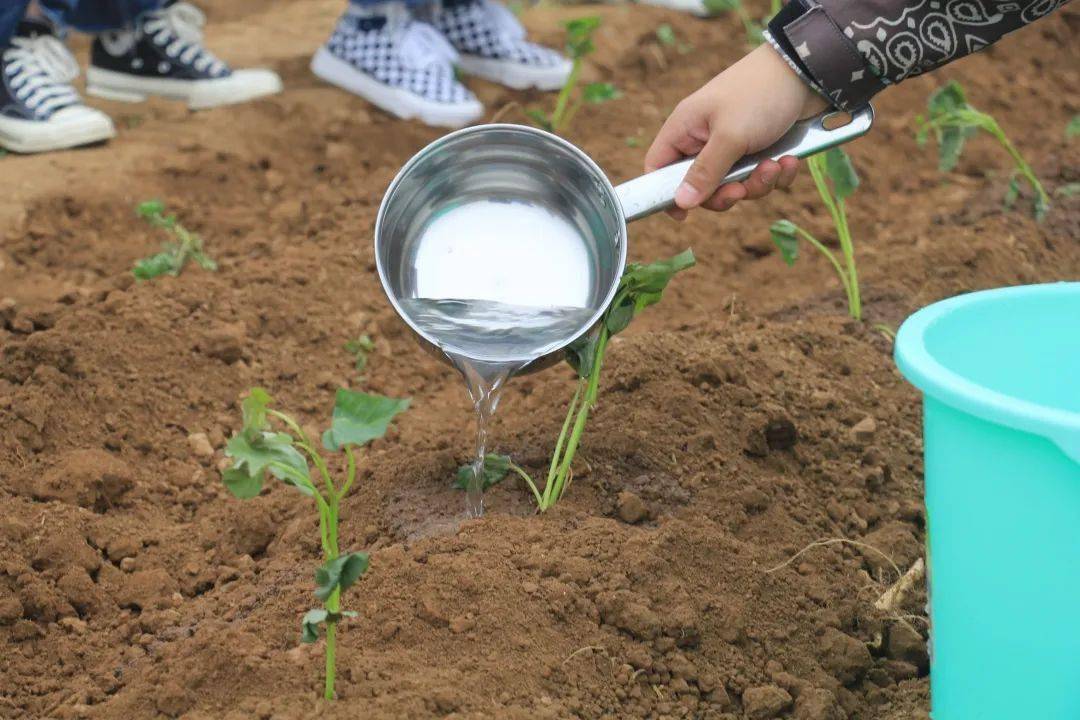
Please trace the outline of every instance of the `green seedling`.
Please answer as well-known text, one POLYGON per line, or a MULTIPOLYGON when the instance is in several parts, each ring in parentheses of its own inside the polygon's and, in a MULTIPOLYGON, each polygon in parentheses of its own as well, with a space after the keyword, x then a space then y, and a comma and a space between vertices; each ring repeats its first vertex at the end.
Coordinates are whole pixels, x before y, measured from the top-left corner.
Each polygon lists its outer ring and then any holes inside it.
POLYGON ((1050 198, 1031 167, 1008 138, 996 120, 990 115, 975 108, 968 103, 963 88, 959 83, 952 81, 931 94, 928 100, 928 116, 916 118, 918 126, 916 138, 919 145, 924 146, 932 133, 938 143, 939 153, 939 169, 943 172, 951 171, 957 164, 967 139, 981 129, 994 137, 1010 156, 1015 165, 1004 200, 1004 206, 1009 209, 1020 194, 1020 179, 1026 180, 1035 192, 1033 206, 1035 219, 1041 220, 1049 209, 1050 198))
POLYGON ((658 41, 662 46, 674 49, 680 54, 685 54, 693 50, 693 46, 678 39, 674 30, 670 24, 664 23, 657 27, 655 34, 658 41))
POLYGON ((344 345, 344 349, 354 357, 354 366, 357 371, 362 373, 366 369, 370 353, 374 351, 375 347, 374 342, 368 334, 362 334, 357 338, 348 342, 344 345))
POLYGON ((341 389, 337 391, 331 426, 322 436, 323 448, 335 452, 344 450, 346 465, 344 481, 334 482, 326 460, 293 417, 269 407, 273 401, 265 389, 253 388, 242 402, 243 429, 228 441, 225 454, 233 460, 232 466, 223 472, 223 480, 230 493, 241 499, 250 499, 260 494, 267 473, 315 501, 319 516, 319 529, 324 562, 315 572, 315 596, 323 605, 306 613, 301 620, 301 641, 314 643, 324 628, 326 637, 324 698, 334 700, 337 625, 343 617, 355 617, 355 612, 341 611, 341 594, 358 580, 369 568, 369 556, 362 552, 341 552, 339 545, 339 522, 341 503, 353 486, 357 472, 355 449, 383 436, 393 418, 408 407, 409 401, 341 389), (313 479, 310 463, 319 474, 313 479), (272 420, 285 429, 275 430, 272 420))
POLYGON ((1066 139, 1071 139, 1080 135, 1080 115, 1074 115, 1066 126, 1065 135, 1066 139))
POLYGON ((725 12, 734 12, 743 25, 748 43, 752 46, 760 45, 764 40, 764 26, 753 18, 741 0, 704 0, 705 7, 710 15, 718 15, 725 12))
POLYGON ((189 261, 194 261, 205 270, 214 271, 218 269, 217 263, 205 253, 201 237, 189 231, 177 221, 176 215, 165 215, 165 205, 160 200, 151 200, 140 203, 136 209, 137 214, 155 227, 163 229, 172 239, 164 243, 162 251, 137 261, 132 271, 135 277, 140 280, 147 280, 164 275, 178 276, 189 261))
POLYGON ((846 201, 858 187, 859 179, 849 158, 840 148, 834 148, 810 158, 807 164, 818 192, 834 224, 841 251, 840 257, 807 231, 786 219, 775 222, 770 229, 772 240, 779 250, 783 259, 789 266, 793 266, 798 258, 799 240, 804 240, 826 257, 837 272, 845 292, 851 317, 859 321, 862 316, 861 297, 855 259, 854 247, 846 212, 846 201))
POLYGON ((574 116, 583 104, 600 104, 620 97, 621 93, 613 84, 604 82, 587 84, 577 93, 577 88, 585 58, 595 50, 592 36, 601 23, 600 17, 591 16, 568 21, 565 25, 567 35, 566 50, 572 61, 572 68, 563 87, 557 97, 554 109, 548 114, 537 108, 526 110, 526 115, 540 127, 551 132, 560 133, 567 127, 574 116))
MULTIPOLYGON (((614 298, 601 319, 598 330, 567 349, 565 358, 578 375, 578 383, 559 434, 542 490, 529 474, 505 456, 489 455, 485 457, 483 475, 484 487, 501 480, 509 471, 513 471, 525 481, 533 494, 540 512, 549 511, 565 493, 572 481, 572 464, 585 429, 590 411, 596 406, 601 373, 608 343, 613 336, 621 332, 646 308, 660 301, 664 290, 674 275, 693 266, 696 261, 690 249, 669 259, 645 265, 631 263, 624 272, 614 298)), ((458 469, 457 485, 463 488, 473 470, 471 464, 458 469)))

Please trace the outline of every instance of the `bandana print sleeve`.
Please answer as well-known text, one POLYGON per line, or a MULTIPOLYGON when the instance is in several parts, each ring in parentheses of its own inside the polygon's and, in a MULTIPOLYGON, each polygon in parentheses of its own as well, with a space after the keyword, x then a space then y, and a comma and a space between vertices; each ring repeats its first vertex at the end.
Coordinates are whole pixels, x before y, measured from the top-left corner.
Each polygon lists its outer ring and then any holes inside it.
POLYGON ((792 0, 770 23, 766 38, 811 84, 837 107, 848 111, 861 105, 885 87, 936 68, 988 46, 1009 33, 1053 12, 1069 0, 1019 0, 1002 2, 991 0, 792 0))

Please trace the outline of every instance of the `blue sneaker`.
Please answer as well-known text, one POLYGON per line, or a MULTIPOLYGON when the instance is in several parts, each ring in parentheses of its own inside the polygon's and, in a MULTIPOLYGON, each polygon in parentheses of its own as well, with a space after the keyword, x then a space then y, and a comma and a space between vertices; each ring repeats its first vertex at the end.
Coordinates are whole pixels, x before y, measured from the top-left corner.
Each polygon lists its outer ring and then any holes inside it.
POLYGON ((464 72, 516 89, 536 88, 542 90, 557 90, 564 86, 573 64, 558 52, 527 41, 524 28, 509 10, 494 0, 443 0, 441 10, 435 15, 434 24, 460 55, 459 66, 464 72))
POLYGON ((0 47, 0 147, 18 153, 32 153, 64 149, 104 141, 115 136, 115 127, 108 115, 84 105, 71 83, 79 75, 79 66, 72 55, 47 22, 26 19, 19 25, 8 45, 0 47))
POLYGON ((351 7, 340 19, 328 42, 316 52, 311 64, 312 73, 328 82, 360 96, 387 112, 404 119, 416 118, 429 125, 447 127, 461 127, 480 118, 484 108, 473 94, 457 80, 454 69, 457 53, 433 27, 412 17, 402 2, 388 2, 367 8, 351 7))

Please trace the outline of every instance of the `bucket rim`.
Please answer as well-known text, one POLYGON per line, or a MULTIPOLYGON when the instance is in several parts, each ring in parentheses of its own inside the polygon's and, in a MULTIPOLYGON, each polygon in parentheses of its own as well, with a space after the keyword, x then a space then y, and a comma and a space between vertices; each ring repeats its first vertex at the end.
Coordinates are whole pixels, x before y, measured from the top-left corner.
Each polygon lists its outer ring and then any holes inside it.
MULTIPOLYGON (((970 380, 944 366, 926 347, 926 332, 937 323, 962 307, 1001 300, 1045 296, 1080 297, 1080 282, 1064 281, 982 290, 963 294, 934 303, 914 313, 901 326, 896 336, 894 359, 904 377, 926 395, 984 420, 1042 436, 1051 440, 1076 462, 1080 464, 1080 413, 1048 406, 999 391, 970 380)), ((1076 332, 1080 332, 1079 318, 1076 332)))

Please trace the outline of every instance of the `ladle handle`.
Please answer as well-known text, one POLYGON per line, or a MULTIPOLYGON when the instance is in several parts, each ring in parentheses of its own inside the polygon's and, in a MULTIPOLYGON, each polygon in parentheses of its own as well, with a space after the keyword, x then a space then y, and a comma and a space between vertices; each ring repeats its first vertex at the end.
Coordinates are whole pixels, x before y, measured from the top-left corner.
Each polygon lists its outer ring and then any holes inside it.
MULTIPOLYGON (((849 122, 830 130, 825 124, 829 120, 842 118, 844 113, 832 110, 810 119, 798 122, 773 145, 761 151, 745 156, 735 163, 722 182, 740 181, 748 177, 756 166, 765 159, 775 160, 788 155, 803 158, 837 146, 866 134, 873 122, 874 114, 872 106, 868 104, 852 112, 849 122)), ((691 157, 621 184, 615 190, 622 204, 625 221, 630 222, 673 206, 675 193, 693 162, 691 157)))

